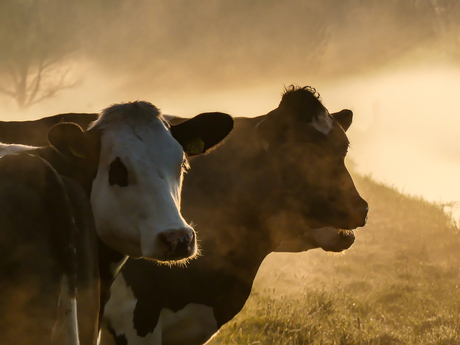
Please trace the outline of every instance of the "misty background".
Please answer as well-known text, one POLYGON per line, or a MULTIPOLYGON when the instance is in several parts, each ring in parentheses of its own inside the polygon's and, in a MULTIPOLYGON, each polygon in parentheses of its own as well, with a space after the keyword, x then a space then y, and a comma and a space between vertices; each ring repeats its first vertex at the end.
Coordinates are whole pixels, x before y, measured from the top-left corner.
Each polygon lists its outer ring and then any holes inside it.
POLYGON ((0 8, 0 120, 24 120, 68 112, 97 112, 113 103, 137 100, 149 100, 167 114, 189 117, 205 111, 223 111, 235 116, 259 116, 278 106, 284 86, 292 84, 313 86, 318 90, 326 107, 332 112, 347 108, 354 110, 354 123, 349 132, 351 147, 349 164, 357 171, 389 184, 404 192, 447 204, 460 201, 460 173, 458 128, 460 124, 457 102, 460 82, 460 2, 449 0, 304 0, 199 0, 98 0, 1 0, 0 8))

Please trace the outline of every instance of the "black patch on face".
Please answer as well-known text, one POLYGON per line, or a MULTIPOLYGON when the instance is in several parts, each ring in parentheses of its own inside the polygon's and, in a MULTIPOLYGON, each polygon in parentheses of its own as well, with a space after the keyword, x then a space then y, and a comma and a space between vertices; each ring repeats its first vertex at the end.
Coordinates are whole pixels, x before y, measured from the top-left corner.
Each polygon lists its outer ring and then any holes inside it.
POLYGON ((117 158, 110 164, 109 171, 109 184, 112 185, 116 184, 117 185, 121 187, 125 187, 129 185, 128 178, 128 170, 119 157, 115 157, 117 158))

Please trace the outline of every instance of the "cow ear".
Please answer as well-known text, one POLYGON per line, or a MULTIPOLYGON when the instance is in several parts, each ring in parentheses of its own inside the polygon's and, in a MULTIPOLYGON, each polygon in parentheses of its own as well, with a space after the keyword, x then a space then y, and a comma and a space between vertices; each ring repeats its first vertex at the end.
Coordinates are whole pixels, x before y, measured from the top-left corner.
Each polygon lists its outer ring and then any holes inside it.
POLYGON ((171 134, 182 146, 185 152, 190 156, 202 154, 219 143, 230 133, 233 128, 234 122, 232 117, 227 114, 216 112, 210 113, 203 113, 193 118, 174 126, 171 126, 171 134))
POLYGON ((70 158, 75 158, 86 159, 90 157, 90 153, 88 141, 82 128, 76 124, 72 123, 60 123, 50 128, 48 135, 48 140, 51 146, 55 148, 60 153, 70 158))
POLYGON ((347 131, 351 124, 352 123, 353 113, 351 110, 345 109, 339 112, 331 114, 336 120, 343 129, 345 131, 347 131))

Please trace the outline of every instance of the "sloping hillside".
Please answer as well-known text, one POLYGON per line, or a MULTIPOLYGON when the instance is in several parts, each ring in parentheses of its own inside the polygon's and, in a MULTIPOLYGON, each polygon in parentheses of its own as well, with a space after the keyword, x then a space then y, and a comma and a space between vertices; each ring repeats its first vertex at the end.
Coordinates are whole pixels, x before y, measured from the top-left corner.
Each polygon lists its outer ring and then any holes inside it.
POLYGON ((241 313, 225 326, 210 344, 442 344, 460 344, 460 232, 443 210, 443 206, 427 202, 420 198, 404 195, 389 187, 378 183, 367 177, 355 176, 357 187, 370 204, 369 224, 357 233, 355 244, 343 255, 332 255, 319 250, 296 254, 272 254, 265 261, 258 274, 251 297, 241 313))

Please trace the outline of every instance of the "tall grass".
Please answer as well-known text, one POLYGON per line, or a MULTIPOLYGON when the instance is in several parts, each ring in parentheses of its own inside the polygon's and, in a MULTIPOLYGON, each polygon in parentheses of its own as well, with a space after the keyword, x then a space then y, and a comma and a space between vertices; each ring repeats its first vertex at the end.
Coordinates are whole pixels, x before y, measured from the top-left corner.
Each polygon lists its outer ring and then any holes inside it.
POLYGON ((361 193, 369 202, 371 208, 368 225, 357 233, 355 244, 343 255, 331 255, 319 250, 296 254, 271 254, 264 262, 255 281, 252 293, 241 313, 223 327, 210 344, 363 344, 367 345, 390 344, 460 344, 460 232, 442 205, 428 202, 418 197, 403 195, 393 188, 374 182, 371 178, 356 176, 355 180, 361 193))

